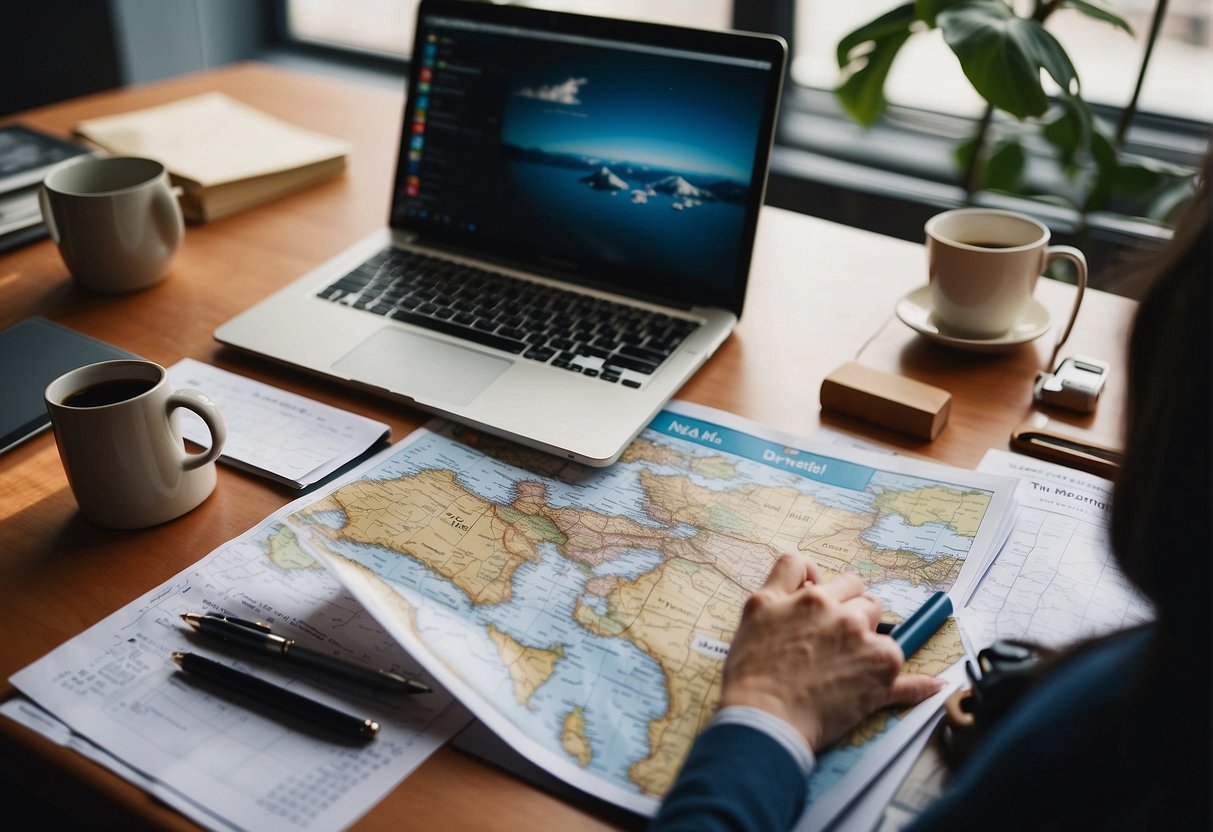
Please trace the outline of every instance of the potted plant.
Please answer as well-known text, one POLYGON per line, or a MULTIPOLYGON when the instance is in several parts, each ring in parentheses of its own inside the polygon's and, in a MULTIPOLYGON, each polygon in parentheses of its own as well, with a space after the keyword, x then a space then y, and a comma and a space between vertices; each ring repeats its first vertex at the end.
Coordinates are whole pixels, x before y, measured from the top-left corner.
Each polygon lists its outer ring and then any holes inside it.
POLYGON ((1143 158, 1133 158, 1123 151, 1124 136, 1135 111, 1138 94, 1168 0, 1157 0, 1153 23, 1134 92, 1115 131, 1097 117, 1082 96, 1078 73, 1062 45, 1045 26, 1058 9, 1072 8, 1132 37, 1130 23, 1094 0, 1031 0, 1022 16, 1005 0, 910 0, 846 35, 837 45, 837 59, 844 78, 835 92, 843 110, 863 126, 872 126, 886 110, 885 83, 899 49, 916 33, 938 28, 972 86, 986 105, 972 137, 955 148, 955 157, 968 201, 979 191, 1000 191, 1070 205, 1082 219, 1091 212, 1110 209, 1168 225, 1194 188, 1194 172, 1143 158), (1004 113, 1037 133, 1048 145, 1068 184, 1064 193, 1033 194, 1024 177, 1027 159, 1023 129, 998 129, 997 113, 1004 113), (1057 88, 1051 96, 1043 77, 1048 76, 1057 88))

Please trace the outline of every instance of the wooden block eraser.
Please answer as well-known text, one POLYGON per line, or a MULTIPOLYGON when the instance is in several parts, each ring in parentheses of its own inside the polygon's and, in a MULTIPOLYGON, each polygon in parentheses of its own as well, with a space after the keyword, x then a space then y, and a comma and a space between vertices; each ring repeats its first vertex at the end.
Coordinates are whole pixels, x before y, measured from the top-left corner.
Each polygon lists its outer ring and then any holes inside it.
POLYGON ((847 414, 890 429, 931 440, 935 439, 946 424, 950 409, 951 395, 948 391, 892 373, 881 371, 849 361, 834 371, 823 380, 820 392, 820 403, 823 408, 847 414))

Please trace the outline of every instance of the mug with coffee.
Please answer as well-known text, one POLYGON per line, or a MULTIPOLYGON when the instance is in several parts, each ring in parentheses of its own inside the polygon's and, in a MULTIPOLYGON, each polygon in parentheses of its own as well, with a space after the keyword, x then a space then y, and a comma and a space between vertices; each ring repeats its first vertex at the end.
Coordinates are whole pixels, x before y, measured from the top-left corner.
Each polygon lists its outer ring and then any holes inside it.
POLYGON ((215 460, 219 457, 226 437, 223 419, 214 403, 206 395, 190 389, 172 390, 164 367, 144 360, 115 360, 91 364, 66 373, 49 384, 44 394, 60 455, 73 493, 84 515, 100 525, 126 529, 156 525, 191 511, 211 494, 216 484, 215 460), (211 433, 211 448, 199 453, 187 453, 174 412, 183 407, 199 414, 211 433))
POLYGON ((1087 278, 1087 264, 1081 250, 1068 246, 1050 246, 1050 229, 1038 220, 1018 212, 981 208, 965 208, 946 211, 929 219, 925 226, 929 279, 929 292, 934 320, 949 334, 968 339, 993 339, 1005 334, 1023 318, 1041 274, 1050 263, 1062 257, 1074 265, 1077 276, 1077 295, 1070 319, 1059 342, 1066 339, 1078 313, 1087 278))
POLYGON ((70 273, 81 286, 98 292, 117 293, 147 288, 164 278, 185 233, 182 212, 165 166, 153 160, 134 157, 79 157, 54 168, 45 177, 38 192, 43 219, 70 273))

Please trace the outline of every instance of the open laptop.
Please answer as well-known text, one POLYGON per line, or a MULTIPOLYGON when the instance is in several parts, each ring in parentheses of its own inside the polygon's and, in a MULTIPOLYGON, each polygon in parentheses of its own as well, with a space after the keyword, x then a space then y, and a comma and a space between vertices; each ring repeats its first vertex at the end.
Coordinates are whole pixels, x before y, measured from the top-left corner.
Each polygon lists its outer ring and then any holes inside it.
POLYGON ((741 316, 785 63, 786 45, 775 36, 705 31, 455 0, 424 0, 420 5, 389 225, 218 328, 214 337, 225 344, 384 395, 515 441, 592 466, 608 465, 726 338, 741 316))

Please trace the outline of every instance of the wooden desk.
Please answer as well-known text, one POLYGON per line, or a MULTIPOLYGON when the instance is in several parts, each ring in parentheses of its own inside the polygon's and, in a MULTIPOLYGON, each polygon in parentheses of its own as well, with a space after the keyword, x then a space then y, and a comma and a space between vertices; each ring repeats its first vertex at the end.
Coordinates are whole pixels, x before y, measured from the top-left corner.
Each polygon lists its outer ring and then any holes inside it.
MULTIPOLYGON (((1011 428, 1030 411, 1033 376, 1050 355, 1054 333, 1004 356, 960 353, 928 343, 892 316, 896 300, 925 281, 922 247, 776 209, 764 209, 745 315, 734 337, 683 390, 680 397, 737 413, 797 434, 809 434, 823 423, 953 465, 974 467, 988 447, 1006 448, 1011 428), (858 353, 864 363, 942 386, 955 394, 950 424, 935 442, 921 442, 819 413, 818 390, 823 376, 858 353)), ((165 82, 101 94, 21 114, 22 122, 63 135, 82 118, 141 108, 215 88, 283 118, 353 142, 348 172, 337 180, 224 220, 190 228, 169 279, 149 290, 120 298, 87 294, 75 288, 51 242, 39 243, 0 257, 0 328, 39 314, 167 365, 190 356, 385 421, 399 440, 424 421, 425 415, 225 351, 211 338, 215 326, 386 222, 403 95, 257 64, 241 64, 165 82)), ((194 512, 161 527, 132 533, 97 528, 79 516, 49 432, 0 457, 0 680, 17 671, 288 503, 291 491, 222 466, 216 493, 194 512)), ((437 754, 356 824, 358 829, 465 828, 512 830, 610 828, 577 808, 448 747, 437 754)), ((0 776, 78 818, 87 826, 194 828, 192 823, 101 768, 0 718, 0 776)), ((1068 349, 1112 361, 1114 369, 1097 416, 1072 421, 1114 437, 1120 421, 1124 384, 1123 347, 1135 304, 1120 297, 1090 291, 1068 349)), ((1045 281, 1037 293, 1058 321, 1067 316, 1073 288, 1045 281)), ((0 697, 13 694, 3 680, 0 697)))

